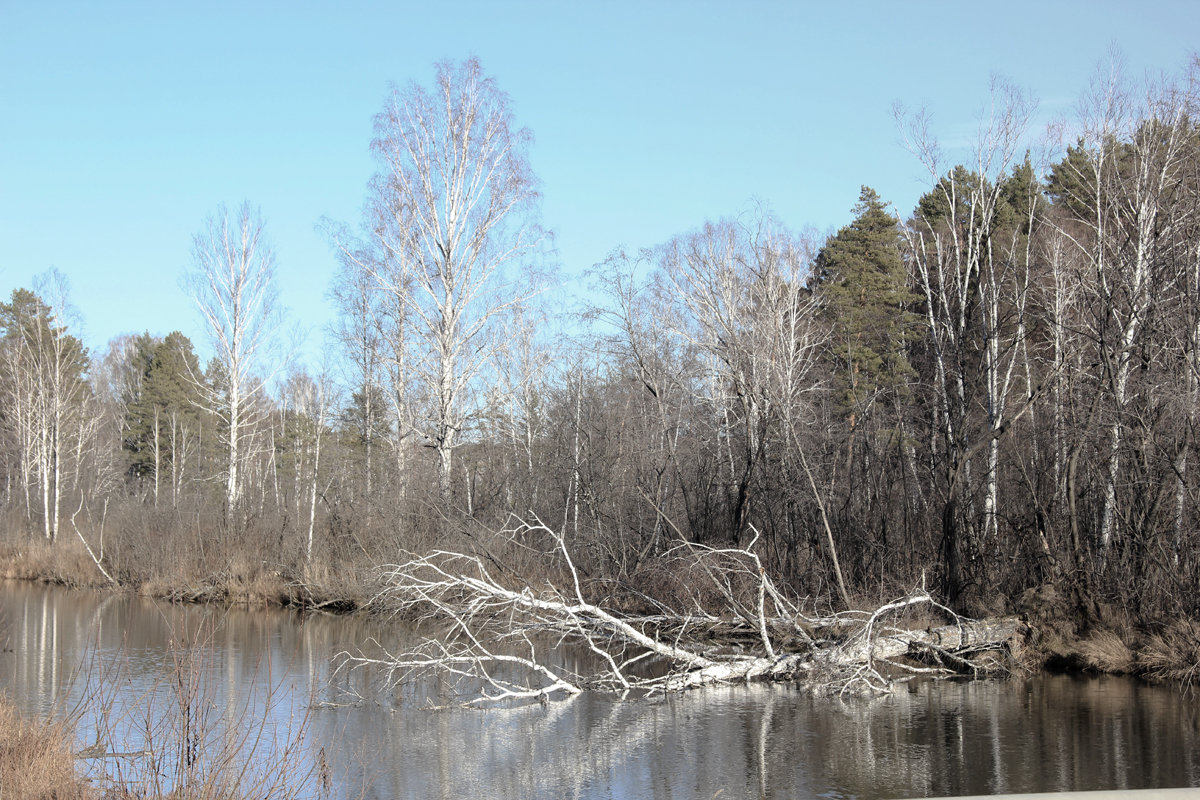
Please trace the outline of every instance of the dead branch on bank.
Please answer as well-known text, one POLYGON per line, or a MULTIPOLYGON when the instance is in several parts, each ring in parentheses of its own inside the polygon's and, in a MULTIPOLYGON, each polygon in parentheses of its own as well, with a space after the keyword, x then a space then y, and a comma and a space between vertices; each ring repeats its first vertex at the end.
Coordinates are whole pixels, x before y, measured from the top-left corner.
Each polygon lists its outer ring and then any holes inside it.
MULTIPOLYGON (((77 516, 84 509, 84 498, 81 497, 79 508, 71 515, 70 522, 79 539, 83 544, 89 556, 97 568, 109 583, 114 587, 119 585, 117 580, 106 570, 102 563, 103 555, 103 516, 101 524, 101 552, 98 556, 80 530, 75 521, 77 516)), ((105 512, 107 512, 107 499, 105 502, 105 512)))
POLYGON ((478 556, 440 550, 383 568, 385 588, 371 603, 423 621, 441 622, 443 636, 425 638, 417 648, 394 654, 381 645, 377 656, 343 654, 348 665, 381 665, 395 684, 430 673, 454 681, 457 691, 476 694, 467 704, 573 695, 589 690, 650 695, 715 684, 759 680, 793 681, 840 694, 881 693, 913 675, 997 674, 1006 672, 1026 628, 1015 617, 982 622, 960 618, 921 589, 870 612, 849 611, 822 618, 806 616, 774 585, 752 549, 716 549, 690 544, 676 550, 673 557, 688 560, 711 580, 727 606, 718 613, 698 608, 687 614, 668 610, 652 615, 616 614, 588 600, 563 536, 537 520, 506 533, 518 537, 538 534, 550 537, 570 579, 570 586, 509 587, 478 556), (901 628, 898 617, 919 607, 945 615, 952 624, 923 630, 901 628), (586 671, 571 667, 563 655, 564 644, 595 655, 586 671), (738 587, 753 587, 753 602, 739 599, 738 587))

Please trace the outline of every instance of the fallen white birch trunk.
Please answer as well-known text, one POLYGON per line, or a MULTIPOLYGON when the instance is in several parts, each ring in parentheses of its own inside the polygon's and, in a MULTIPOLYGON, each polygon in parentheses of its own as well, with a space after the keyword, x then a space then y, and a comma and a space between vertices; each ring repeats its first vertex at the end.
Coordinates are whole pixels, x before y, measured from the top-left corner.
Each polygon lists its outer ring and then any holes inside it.
POLYGON ((741 562, 758 583, 756 614, 746 613, 747 605, 729 597, 735 616, 683 615, 621 616, 587 601, 563 537, 541 524, 524 528, 551 536, 572 579, 569 592, 556 587, 511 589, 496 579, 478 556, 439 551, 386 568, 386 587, 375 602, 410 615, 441 620, 450 625, 445 639, 429 639, 417 649, 403 653, 346 657, 350 662, 383 664, 398 679, 429 672, 468 680, 476 702, 576 694, 585 690, 653 693, 752 680, 796 681, 838 692, 881 692, 889 690, 897 674, 993 673, 1006 667, 995 654, 1009 654, 1019 647, 1026 628, 1016 618, 982 621, 959 619, 922 590, 869 612, 848 612, 818 620, 805 617, 776 590, 751 551, 689 549, 692 555, 718 554, 726 565, 741 562), (565 641, 596 654, 598 667, 588 674, 574 675, 547 658, 547 652, 565 641), (918 605, 954 618, 954 624, 923 630, 897 628, 895 616, 918 605), (721 652, 721 638, 710 638, 721 625, 755 649, 735 653, 721 652), (646 662, 666 663, 668 670, 644 671, 646 662), (499 664, 524 675, 497 674, 499 664))

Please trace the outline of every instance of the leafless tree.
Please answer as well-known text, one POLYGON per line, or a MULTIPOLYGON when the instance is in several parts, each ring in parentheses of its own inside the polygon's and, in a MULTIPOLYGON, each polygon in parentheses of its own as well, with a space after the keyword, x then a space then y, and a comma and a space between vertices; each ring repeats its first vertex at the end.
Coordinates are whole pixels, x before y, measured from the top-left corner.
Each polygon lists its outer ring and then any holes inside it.
POLYGON ((333 404, 332 389, 327 375, 322 374, 315 380, 304 371, 294 370, 288 377, 282 392, 282 406, 284 426, 280 436, 285 440, 291 462, 294 510, 297 526, 306 528, 304 550, 306 563, 312 561, 316 520, 317 499, 321 491, 322 450, 333 404))
POLYGON ((528 158, 529 131, 515 126, 508 98, 474 59, 460 64, 438 63, 432 91, 415 83, 392 93, 377 120, 373 149, 382 164, 373 189, 379 219, 375 229, 383 255, 374 265, 379 286, 403 302, 403 326, 411 330, 411 372, 427 389, 431 408, 420 430, 438 454, 442 504, 450 504, 454 452, 473 412, 472 393, 476 380, 487 369, 499 344, 494 335, 499 319, 530 298, 537 289, 512 270, 534 254, 541 237, 534 220, 538 195, 528 158))
MULTIPOLYGON (((330 292, 339 312, 333 333, 345 356, 344 367, 353 394, 350 407, 356 432, 362 447, 363 511, 369 526, 374 502, 376 464, 374 451, 380 443, 378 433, 389 411, 382 404, 386 372, 403 374, 403 370, 387 370, 389 345, 398 344, 403 353, 403 337, 393 335, 393 326, 398 322, 394 312, 399 304, 388 304, 389 296, 379 288, 377 276, 385 271, 375 263, 379 254, 371 241, 364 242, 341 226, 331 226, 330 236, 337 251, 339 269, 330 292)), ((396 405, 404 409, 402 380, 397 392, 391 393, 396 405)), ((401 410, 394 417, 402 419, 406 416, 401 410)), ((402 484, 404 477, 401 469, 399 478, 402 484)), ((403 494, 403 485, 396 489, 403 494)))
POLYGON ((1103 502, 1098 534, 1098 560, 1103 566, 1122 515, 1117 487, 1121 480, 1121 454, 1127 436, 1133 376, 1150 319, 1172 291, 1166 282, 1180 276, 1163 275, 1169 249, 1178 242, 1177 232, 1186 221, 1178 193, 1194 151, 1197 75, 1190 73, 1180 81, 1135 86, 1126 78, 1119 54, 1113 53, 1098 71, 1081 104, 1074 152, 1063 162, 1062 176, 1070 188, 1067 199, 1083 212, 1074 219, 1083 230, 1063 229, 1090 264, 1099 300, 1092 325, 1092 335, 1100 345, 1098 356, 1114 411, 1109 424, 1103 502))
POLYGON ((537 332, 546 328, 549 321, 543 316, 535 316, 521 308, 507 320, 503 334, 508 346, 498 353, 494 372, 495 380, 487 395, 488 421, 485 434, 499 443, 504 442, 510 465, 504 480, 504 498, 507 509, 538 509, 539 489, 535 460, 539 460, 538 445, 545 436, 546 418, 551 368, 555 354, 553 346, 541 340, 537 332))
POLYGON ((929 133, 927 116, 897 113, 910 149, 927 168, 933 188, 913 222, 905 228, 908 263, 925 302, 926 336, 935 367, 937 417, 944 454, 948 498, 943 520, 947 595, 955 599, 962 585, 961 564, 987 542, 993 547, 998 534, 999 438, 1011 414, 1009 403, 1026 329, 1022 314, 1029 287, 1029 254, 1005 247, 998 218, 1004 182, 1017 161, 1034 107, 1031 99, 1011 86, 996 80, 993 84, 991 102, 982 118, 970 168, 956 167, 947 173, 937 141, 929 133), (978 525, 970 495, 962 490, 981 474, 986 487, 978 525), (983 432, 974 431, 971 419, 974 392, 980 390, 987 420, 983 432), (982 351, 979 387, 970 385, 974 349, 982 351), (987 449, 981 470, 968 456, 987 449))
MULTIPOLYGON (((1032 302, 1049 331, 1039 357, 1047 388, 1043 414, 1050 433, 1048 465, 1041 468, 1043 479, 1049 482, 1055 506, 1063 509, 1069 556, 1077 567, 1085 567, 1085 542, 1079 507, 1079 465, 1082 449, 1089 439, 1099 395, 1090 383, 1091 337, 1083 334, 1086 310, 1097 293, 1094 274, 1066 231, 1069 223, 1058 218, 1064 212, 1057 208, 1050 213, 1038 239, 1040 278, 1034 283, 1032 302), (1080 381, 1090 386, 1090 399, 1083 402, 1085 411, 1077 418, 1072 418, 1071 409, 1079 404, 1080 381)), ((1051 553, 1051 544, 1044 529, 1038 532, 1043 553, 1051 553)))
POLYGON ((185 283, 203 318, 221 372, 215 384, 204 384, 209 408, 225 422, 226 503, 231 513, 242 496, 243 483, 240 472, 246 459, 245 447, 256 400, 262 393, 271 369, 279 369, 279 364, 268 364, 264 357, 273 346, 281 315, 274 283, 275 264, 273 250, 265 239, 263 223, 259 212, 246 203, 232 214, 223 206, 205 222, 204 229, 193 238, 193 270, 185 275, 185 283))
POLYGON ((714 440, 722 444, 721 464, 731 487, 733 534, 740 541, 749 527, 754 496, 761 491, 762 471, 781 465, 794 483, 811 487, 823 521, 826 548, 841 601, 848 607, 850 600, 824 501, 803 452, 809 438, 801 434, 811 422, 811 407, 818 385, 814 369, 825 336, 815 324, 815 307, 808 283, 812 252, 768 215, 760 211, 739 220, 706 225, 695 234, 672 241, 663 251, 662 272, 682 310, 667 319, 667 325, 701 355, 707 372, 701 388, 719 430, 714 440))

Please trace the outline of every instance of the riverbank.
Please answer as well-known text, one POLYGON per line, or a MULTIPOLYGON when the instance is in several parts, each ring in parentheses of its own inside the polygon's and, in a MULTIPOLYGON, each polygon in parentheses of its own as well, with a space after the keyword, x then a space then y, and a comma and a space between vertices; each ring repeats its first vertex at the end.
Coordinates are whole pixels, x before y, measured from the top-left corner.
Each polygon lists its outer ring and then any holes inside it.
POLYGON ((318 608, 335 611, 353 611, 367 604, 377 589, 367 568, 359 564, 340 569, 311 565, 300 568, 244 558, 225 559, 219 565, 181 559, 169 564, 168 571, 143 567, 106 574, 100 571, 85 548, 77 542, 67 541, 51 545, 38 541, 30 541, 20 546, 0 545, 0 579, 24 580, 80 589, 132 591, 138 595, 171 602, 214 603, 243 606, 290 607, 301 609, 318 608))
POLYGON ((1175 685, 1184 690, 1192 690, 1200 681, 1200 621, 1185 617, 1151 620, 1137 620, 1128 609, 1069 596, 1053 585, 1044 585, 1026 591, 1016 603, 1016 612, 1029 624, 1031 631, 1029 654, 1032 667, 1057 671, 1126 675, 1157 683, 1175 685))
MULTIPOLYGON (((228 559, 221 567, 178 560, 167 574, 159 570, 127 570, 118 582, 100 571, 83 545, 67 539, 52 546, 34 540, 20 547, 0 544, 0 578, 40 582, 72 588, 131 591, 139 595, 170 602, 223 604, 232 606, 316 609, 346 613, 363 610, 383 588, 373 566, 365 563, 338 567, 306 565, 302 568, 240 558, 228 559)), ((1013 612, 1030 625, 1030 636, 1019 657, 1025 669, 1126 675, 1189 689, 1200 683, 1200 621, 1182 617, 1160 620, 1135 620, 1127 609, 1084 601, 1049 584, 1031 589, 1011 604, 1013 612)))

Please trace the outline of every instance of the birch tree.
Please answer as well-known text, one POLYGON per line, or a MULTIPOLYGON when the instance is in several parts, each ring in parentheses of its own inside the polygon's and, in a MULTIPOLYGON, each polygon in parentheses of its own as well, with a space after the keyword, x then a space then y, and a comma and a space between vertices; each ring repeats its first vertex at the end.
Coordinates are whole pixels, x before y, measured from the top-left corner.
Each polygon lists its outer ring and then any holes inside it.
POLYGON ((768 472, 778 471, 787 487, 805 487, 784 499, 790 506, 810 488, 823 523, 824 544, 841 601, 850 604, 832 527, 825 513, 826 504, 804 453, 816 380, 813 374, 825 338, 815 325, 815 305, 807 285, 812 257, 806 243, 783 230, 770 216, 760 212, 743 220, 708 224, 697 233, 674 240, 661 250, 661 275, 677 308, 665 316, 665 325, 684 346, 698 353, 702 376, 695 389, 710 415, 716 454, 727 497, 732 538, 742 542, 754 529, 750 519, 771 517, 767 505, 778 500, 769 489, 768 472))
POLYGON ((381 286, 403 300, 406 325, 412 329, 413 375, 426 388, 431 405, 420 431, 438 456, 440 497, 444 506, 450 504, 453 454, 472 415, 472 386, 490 364, 499 344, 494 335, 499 319, 532 296, 533 289, 512 271, 533 253, 541 237, 534 219, 539 192, 528 159, 531 132, 515 125, 508 98, 474 59, 461 63, 438 63, 433 90, 414 84, 392 93, 377 119, 373 149, 381 164, 373 189, 379 214, 376 234, 383 253, 375 275, 381 286))
POLYGON ((297 529, 304 532, 304 550, 306 563, 311 563, 315 536, 317 499, 321 492, 322 449, 326 432, 331 422, 332 397, 327 375, 322 374, 315 379, 302 370, 295 370, 288 377, 282 389, 282 427, 280 438, 290 461, 293 484, 292 498, 297 529))
POLYGON ((83 416, 83 404, 91 390, 87 383, 87 354, 80 341, 68 332, 62 319, 67 305, 65 281, 55 270, 38 280, 39 294, 21 288, 14 291, 9 303, 0 304, 0 368, 6 393, 4 423, 11 438, 28 520, 33 520, 33 507, 39 506, 43 537, 50 542, 57 540, 65 477, 72 474, 73 457, 84 451, 84 438, 94 436, 95 430, 83 416))
POLYGON ((280 317, 274 280, 275 266, 274 254, 264 235, 264 227, 259 212, 246 203, 232 214, 223 206, 205 222, 203 230, 193 238, 193 269, 185 277, 185 283, 203 318, 221 375, 220 385, 203 384, 206 405, 224 422, 225 473, 227 510, 232 511, 241 497, 243 484, 241 473, 246 454, 243 447, 255 412, 255 399, 262 395, 267 378, 262 358, 273 344, 280 317))
POLYGON ((375 264, 376 253, 370 242, 365 243, 353 237, 345 229, 339 228, 332 232, 340 267, 330 293, 339 313, 333 332, 343 351, 345 375, 352 389, 346 420, 363 452, 363 502, 366 520, 370 521, 374 504, 375 448, 382 430, 387 428, 386 409, 381 401, 386 353, 384 334, 389 330, 392 317, 385 303, 386 298, 377 285, 376 277, 380 270, 375 264))
POLYGON ((1081 106, 1078 136, 1052 174, 1053 189, 1063 203, 1074 212, 1071 228, 1064 229, 1093 272, 1098 298, 1091 325, 1107 398, 1111 399, 1112 415, 1108 425, 1105 476, 1097 542, 1098 563, 1103 568, 1122 515, 1117 485, 1121 482, 1121 457, 1128 430, 1128 414, 1134 413, 1132 383, 1150 318, 1171 290, 1166 285, 1163 270, 1183 219, 1175 207, 1187 170, 1195 135, 1196 75, 1188 75, 1181 83, 1158 86, 1149 83, 1139 91, 1126 80, 1118 57, 1113 56, 1097 75, 1081 106))
POLYGON ((959 164, 946 173, 938 144, 928 131, 928 119, 921 114, 904 120, 909 147, 928 169, 934 188, 921 199, 915 218, 906 228, 907 258, 925 307, 926 339, 933 361, 937 434, 945 454, 946 503, 943 515, 944 589, 953 601, 964 586, 964 560, 975 560, 984 542, 994 543, 998 533, 999 439, 1012 416, 1009 408, 1024 331, 1019 312, 1014 326, 1009 310, 1024 307, 1028 288, 1028 260, 1022 263, 1003 247, 1003 219, 1006 204, 1005 183, 1014 167, 1034 107, 1030 100, 1010 86, 994 84, 991 103, 981 122, 970 169, 959 164), (987 451, 981 474, 986 487, 981 515, 977 513, 975 501, 962 491, 981 472, 971 457, 985 446, 987 451), (978 433, 970 417, 977 398, 986 411, 986 428, 978 433))

